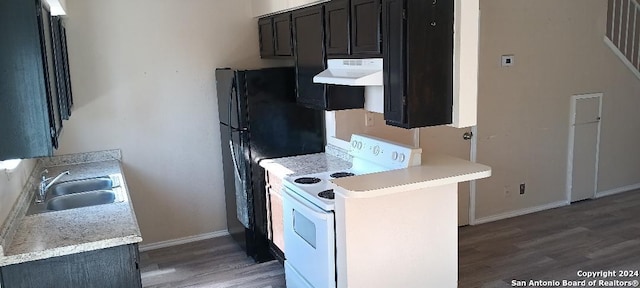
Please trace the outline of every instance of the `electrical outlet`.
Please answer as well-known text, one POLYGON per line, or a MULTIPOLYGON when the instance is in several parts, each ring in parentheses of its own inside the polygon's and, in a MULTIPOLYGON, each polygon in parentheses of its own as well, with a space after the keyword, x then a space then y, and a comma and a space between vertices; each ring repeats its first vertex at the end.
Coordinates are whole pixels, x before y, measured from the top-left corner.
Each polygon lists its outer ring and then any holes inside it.
POLYGON ((520 194, 522 194, 520 195, 525 194, 525 190, 526 186, 525 188, 525 183, 521 183, 519 188, 520 190, 520 194))
POLYGON ((374 116, 372 112, 366 112, 365 115, 365 126, 370 127, 374 126, 374 116))
POLYGON ((514 55, 502 55, 501 58, 501 66, 504 67, 509 67, 514 65, 515 58, 514 55))

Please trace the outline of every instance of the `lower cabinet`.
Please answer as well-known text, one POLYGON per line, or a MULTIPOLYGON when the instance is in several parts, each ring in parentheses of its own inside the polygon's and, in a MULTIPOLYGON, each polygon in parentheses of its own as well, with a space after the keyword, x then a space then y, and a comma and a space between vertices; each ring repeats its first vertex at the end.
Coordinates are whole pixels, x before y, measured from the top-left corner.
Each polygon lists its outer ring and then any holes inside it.
POLYGON ((285 248, 284 237, 284 221, 283 208, 282 191, 277 191, 269 189, 270 196, 271 210, 271 220, 272 239, 273 244, 277 247, 283 252, 285 248))
POLYGON ((265 179, 267 184, 266 190, 268 221, 268 236, 270 243, 271 252, 279 261, 283 262, 285 258, 284 255, 285 246, 284 239, 284 211, 282 199, 282 179, 271 173, 267 170, 265 179))
POLYGON ((74 287, 95 288, 109 288, 113 287, 126 288, 142 287, 139 266, 139 255, 137 243, 110 248, 57 257, 12 265, 0 268, 0 286, 4 288, 28 288, 35 287, 62 288, 74 287))

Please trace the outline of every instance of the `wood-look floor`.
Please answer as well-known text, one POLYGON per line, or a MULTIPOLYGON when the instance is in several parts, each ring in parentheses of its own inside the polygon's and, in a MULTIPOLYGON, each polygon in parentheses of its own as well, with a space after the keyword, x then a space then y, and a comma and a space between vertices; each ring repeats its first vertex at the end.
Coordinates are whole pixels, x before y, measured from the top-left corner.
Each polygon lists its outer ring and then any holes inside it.
MULTIPOLYGON (((481 225, 464 227, 459 229, 459 287, 487 287, 492 288, 511 287, 511 280, 547 280, 582 279, 576 275, 578 270, 590 271, 626 269, 640 271, 640 190, 594 200, 584 201, 565 207, 481 225)), ((143 287, 285 287, 283 267, 276 261, 259 264, 253 263, 228 236, 189 244, 141 253, 143 287)), ((628 280, 640 280, 637 276, 628 280)))
POLYGON ((232 240, 230 236, 226 236, 187 244, 140 253, 141 263, 141 270, 143 287, 210 287, 214 288, 233 287, 271 288, 285 287, 284 268, 276 261, 257 264, 243 252, 239 246, 232 240))
MULTIPOLYGON (((578 270, 589 271, 612 270, 623 269, 640 270, 640 191, 633 191, 618 195, 575 203, 569 206, 476 226, 470 226, 459 229, 459 287, 512 287, 511 280, 540 280, 585 279, 576 275, 578 270)), ((633 277, 619 280, 640 280, 640 277, 633 277)))

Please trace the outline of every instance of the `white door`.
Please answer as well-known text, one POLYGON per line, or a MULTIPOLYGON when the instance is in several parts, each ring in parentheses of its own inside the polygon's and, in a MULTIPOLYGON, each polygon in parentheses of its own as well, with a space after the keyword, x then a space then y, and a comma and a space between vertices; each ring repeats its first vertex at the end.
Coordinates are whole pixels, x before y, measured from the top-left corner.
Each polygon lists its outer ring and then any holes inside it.
MULTIPOLYGON (((473 139, 465 139, 464 134, 469 133, 467 135, 471 136, 472 128, 464 128, 460 129, 447 126, 439 126, 435 127, 422 128, 420 131, 420 144, 424 151, 430 153, 439 153, 474 161, 471 157, 471 148, 473 139)), ((470 182, 463 182, 458 185, 458 222, 459 226, 469 225, 470 217, 470 182)), ((428 161, 425 157, 429 157, 423 152, 423 162, 428 161)))
POLYGON ((602 94, 590 94, 588 95, 577 95, 572 97, 571 108, 571 114, 568 161, 567 186, 570 201, 573 202, 595 197, 597 186, 597 176, 598 156, 600 129, 602 94))

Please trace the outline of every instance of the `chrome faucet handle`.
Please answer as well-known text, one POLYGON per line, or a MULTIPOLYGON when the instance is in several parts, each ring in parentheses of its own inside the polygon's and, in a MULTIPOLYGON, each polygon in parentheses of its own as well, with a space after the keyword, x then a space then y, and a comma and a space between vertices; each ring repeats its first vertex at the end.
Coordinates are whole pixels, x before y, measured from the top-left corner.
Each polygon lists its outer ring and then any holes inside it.
POLYGON ((48 169, 44 169, 41 173, 42 179, 42 181, 46 181, 47 177, 46 179, 46 174, 47 176, 49 172, 48 169))

